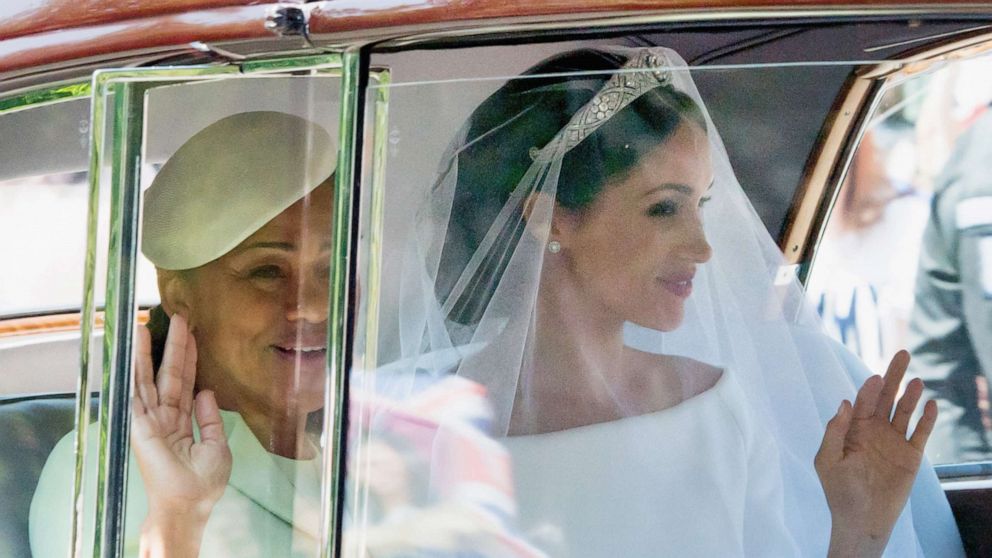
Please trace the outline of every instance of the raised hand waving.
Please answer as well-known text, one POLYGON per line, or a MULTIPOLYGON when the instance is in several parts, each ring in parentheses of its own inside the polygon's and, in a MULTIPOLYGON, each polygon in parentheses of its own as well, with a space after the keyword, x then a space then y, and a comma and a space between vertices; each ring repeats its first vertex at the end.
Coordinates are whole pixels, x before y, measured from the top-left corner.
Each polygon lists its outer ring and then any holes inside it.
POLYGON ((197 353, 195 341, 184 318, 177 314, 172 317, 162 362, 156 379, 152 367, 150 335, 146 328, 139 328, 136 359, 131 440, 148 498, 149 514, 142 529, 142 556, 196 556, 204 527, 214 505, 223 493, 230 475, 232 459, 216 399, 211 391, 202 391, 194 397, 197 353), (194 437, 193 420, 194 412, 199 431, 199 441, 194 437))
POLYGON ((923 382, 917 378, 909 382, 897 405, 895 401, 910 358, 906 351, 900 351, 893 358, 884 377, 874 376, 868 379, 859 391, 853 407, 845 400, 834 418, 828 423, 820 449, 816 457, 815 466, 826 496, 833 520, 830 556, 881 556, 893 527, 907 500, 924 454, 924 448, 935 423, 937 411, 934 401, 926 402, 922 416, 912 433, 908 435, 909 425, 923 390, 923 382))

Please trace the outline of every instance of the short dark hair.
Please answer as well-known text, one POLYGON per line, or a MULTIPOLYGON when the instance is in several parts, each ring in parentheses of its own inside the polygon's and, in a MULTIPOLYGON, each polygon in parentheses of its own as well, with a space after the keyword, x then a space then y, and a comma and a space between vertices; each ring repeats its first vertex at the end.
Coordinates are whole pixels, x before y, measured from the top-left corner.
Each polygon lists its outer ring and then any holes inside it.
MULTIPOLYGON (((531 148, 543 148, 627 61, 626 55, 587 48, 561 53, 539 63, 492 94, 471 115, 466 126, 465 146, 448 164, 457 169, 457 181, 436 283, 436 293, 443 304, 510 196, 532 164, 531 148)), ((659 86, 637 98, 566 154, 561 164, 555 203, 577 213, 589 207, 609 181, 623 178, 643 157, 671 137, 681 123, 687 120, 706 130, 704 115, 690 96, 669 86, 659 86)), ((478 323, 507 264, 505 252, 519 241, 525 225, 522 219, 510 219, 457 300, 451 301, 448 319, 461 324, 478 323)), ((515 209, 522 216, 523 204, 515 209)))

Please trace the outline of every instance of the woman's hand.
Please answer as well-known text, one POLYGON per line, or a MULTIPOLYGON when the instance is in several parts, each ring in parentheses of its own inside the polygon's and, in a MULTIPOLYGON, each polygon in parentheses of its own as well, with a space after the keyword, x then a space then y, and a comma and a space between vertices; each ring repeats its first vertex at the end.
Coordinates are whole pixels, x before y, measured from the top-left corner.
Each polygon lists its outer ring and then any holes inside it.
POLYGON ((923 391, 923 383, 918 378, 909 382, 893 413, 896 395, 909 362, 909 353, 901 351, 894 356, 884 377, 874 376, 868 379, 859 391, 853 409, 848 401, 843 401, 837 415, 828 423, 820 449, 815 460, 815 467, 825 493, 833 521, 829 556, 881 556, 893 527, 907 500, 923 456, 924 447, 935 423, 937 412, 935 402, 926 402, 923 415, 912 434, 907 438, 908 426, 923 391))
POLYGON ((196 367, 196 346, 185 319, 177 314, 172 317, 161 365, 156 383, 152 367, 150 335, 146 328, 139 328, 132 409, 131 446, 135 453, 148 498, 149 514, 142 527, 142 556, 197 556, 204 526, 214 505, 224 492, 231 470, 232 457, 228 447, 218 406, 212 391, 203 391, 193 398, 196 367), (200 441, 193 439, 193 407, 200 433, 200 441))

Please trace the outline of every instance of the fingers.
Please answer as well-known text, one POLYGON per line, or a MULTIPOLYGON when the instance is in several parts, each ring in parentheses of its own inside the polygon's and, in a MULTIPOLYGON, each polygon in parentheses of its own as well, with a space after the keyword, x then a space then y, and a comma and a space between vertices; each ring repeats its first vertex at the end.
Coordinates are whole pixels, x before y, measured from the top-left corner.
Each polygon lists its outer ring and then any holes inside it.
POLYGON ((905 436, 907 432, 909 423, 922 394, 923 390, 923 382, 918 378, 911 381, 907 386, 905 392, 899 401, 892 419, 892 425, 901 435, 905 436))
POLYGON ((813 464, 818 468, 823 465, 837 462, 843 459, 845 440, 851 424, 853 415, 851 405, 848 401, 843 400, 836 414, 827 424, 821 445, 813 464))
POLYGON ((909 353, 904 350, 900 350, 893 357, 889 365, 883 381, 883 386, 875 410, 874 414, 888 420, 891 415, 896 396, 900 390, 901 383, 909 363, 910 359, 909 353))
POLYGON ((186 358, 188 330, 186 321, 180 314, 174 314, 171 318, 170 325, 165 345, 162 362, 158 374, 158 396, 160 405, 175 407, 180 407, 183 392, 184 370, 186 358))
POLYGON ((133 398, 141 404, 142 412, 147 408, 155 408, 158 404, 158 396, 154 381, 154 376, 151 353, 151 341, 149 331, 144 327, 138 327, 136 332, 137 346, 135 353, 134 382, 134 388, 133 398))
POLYGON ((142 402, 141 397, 135 395, 132 399, 132 413, 134 417, 141 417, 145 415, 147 411, 145 406, 142 402))
POLYGON ((152 431, 153 427, 150 425, 149 420, 148 410, 140 398, 136 396, 132 398, 132 419, 130 431, 130 437, 132 446, 136 452, 140 452, 141 442, 153 437, 152 431))
POLYGON ((183 367, 183 372, 180 404, 179 408, 184 417, 193 412, 193 394, 195 382, 197 356, 195 339, 192 334, 187 334, 187 342, 183 367))
POLYGON ((931 400, 924 405, 924 413, 917 425, 915 430, 909 440, 910 444, 916 449, 921 452, 923 451, 930 435, 932 433, 937 416, 937 406, 935 401, 931 400))
POLYGON ((195 399, 195 407, 196 419, 199 426, 201 440, 209 442, 225 442, 224 428, 216 399, 213 392, 209 390, 204 390, 197 395, 195 399))
POLYGON ((866 380, 858 393, 853 409, 853 415, 855 419, 864 419, 872 417, 874 415, 883 387, 883 379, 879 376, 875 375, 866 380))

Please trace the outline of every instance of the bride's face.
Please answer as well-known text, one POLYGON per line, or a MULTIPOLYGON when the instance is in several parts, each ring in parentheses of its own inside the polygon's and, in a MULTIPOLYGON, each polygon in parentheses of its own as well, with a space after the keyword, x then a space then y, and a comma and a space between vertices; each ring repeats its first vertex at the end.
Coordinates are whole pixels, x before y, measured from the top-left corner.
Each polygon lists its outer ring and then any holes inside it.
POLYGON ((685 302, 692 292, 692 282, 698 265, 710 259, 711 249, 703 233, 701 210, 707 199, 713 176, 706 134, 696 125, 684 122, 669 139, 649 153, 625 176, 606 185, 593 203, 579 214, 559 221, 563 257, 583 300, 592 303, 591 307, 609 317, 664 331, 675 329, 683 320, 685 302))

